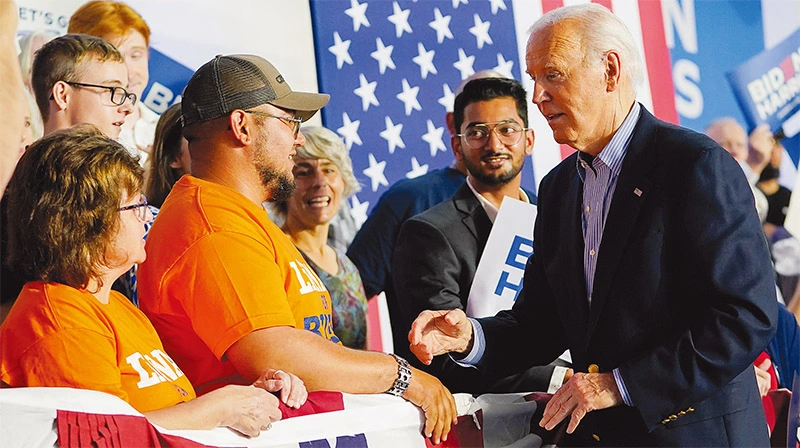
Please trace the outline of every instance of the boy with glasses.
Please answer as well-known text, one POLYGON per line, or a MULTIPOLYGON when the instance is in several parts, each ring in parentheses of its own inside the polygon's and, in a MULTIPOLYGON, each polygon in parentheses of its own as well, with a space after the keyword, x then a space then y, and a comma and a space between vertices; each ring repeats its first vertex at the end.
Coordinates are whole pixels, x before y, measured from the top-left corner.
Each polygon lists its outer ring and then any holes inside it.
POLYGON ((76 34, 67 34, 45 44, 36 54, 32 68, 32 86, 44 123, 44 135, 57 131, 81 123, 95 124, 109 138, 118 139, 122 126, 137 100, 136 95, 127 91, 128 75, 122 56, 114 46, 100 38, 76 34))

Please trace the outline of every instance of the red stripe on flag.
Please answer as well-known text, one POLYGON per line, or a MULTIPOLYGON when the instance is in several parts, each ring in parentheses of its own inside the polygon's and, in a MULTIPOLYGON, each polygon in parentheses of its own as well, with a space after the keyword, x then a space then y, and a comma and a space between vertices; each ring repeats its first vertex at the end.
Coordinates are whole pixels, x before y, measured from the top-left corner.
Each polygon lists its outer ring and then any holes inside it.
POLYGON ((367 349, 374 351, 383 351, 383 344, 381 332, 381 323, 378 304, 378 296, 372 296, 367 303, 368 307, 367 312, 367 349))
POLYGON ((566 158, 572 154, 575 150, 575 149, 568 145, 564 144, 560 144, 560 150, 561 158, 562 160, 566 158))
MULTIPOLYGON (((555 9, 559 8, 564 6, 564 0, 541 0, 542 10, 543 14, 555 9)), ((560 154, 562 160, 571 154, 575 150, 568 145, 560 144, 560 154)))
POLYGON ((653 104, 653 113, 661 119, 677 125, 679 121, 675 103, 675 93, 671 70, 672 66, 668 47, 667 47, 662 17, 661 0, 639 0, 639 12, 647 72, 649 77, 650 88, 653 104))
POLYGON ((613 11, 612 2, 611 0, 592 0, 592 4, 593 3, 599 4, 605 7, 611 11, 613 11))
POLYGON ((541 0, 543 14, 555 9, 565 6, 563 0, 541 0))

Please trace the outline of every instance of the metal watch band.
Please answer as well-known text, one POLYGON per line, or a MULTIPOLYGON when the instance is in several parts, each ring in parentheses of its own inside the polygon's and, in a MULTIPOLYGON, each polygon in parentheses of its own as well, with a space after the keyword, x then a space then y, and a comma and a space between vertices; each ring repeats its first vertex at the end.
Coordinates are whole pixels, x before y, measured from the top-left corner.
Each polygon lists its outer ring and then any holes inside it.
POLYGON ((409 367, 409 363, 403 358, 391 353, 390 354, 396 361, 398 365, 398 376, 393 385, 386 393, 397 396, 401 396, 409 388, 412 373, 409 367))

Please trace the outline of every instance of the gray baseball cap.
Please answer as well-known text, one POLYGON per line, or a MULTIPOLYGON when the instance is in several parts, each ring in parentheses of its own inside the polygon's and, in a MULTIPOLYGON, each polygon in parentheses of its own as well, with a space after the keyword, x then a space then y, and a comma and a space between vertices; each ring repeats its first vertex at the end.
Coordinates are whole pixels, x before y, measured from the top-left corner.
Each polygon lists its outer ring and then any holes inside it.
POLYGON ((312 117, 316 112, 328 103, 330 96, 326 94, 299 92, 293 91, 278 70, 268 60, 256 55, 239 54, 225 56, 219 55, 199 68, 192 76, 183 92, 182 105, 182 121, 183 127, 225 116, 237 109, 246 110, 266 103, 279 107, 296 111, 299 118, 305 121, 312 117))

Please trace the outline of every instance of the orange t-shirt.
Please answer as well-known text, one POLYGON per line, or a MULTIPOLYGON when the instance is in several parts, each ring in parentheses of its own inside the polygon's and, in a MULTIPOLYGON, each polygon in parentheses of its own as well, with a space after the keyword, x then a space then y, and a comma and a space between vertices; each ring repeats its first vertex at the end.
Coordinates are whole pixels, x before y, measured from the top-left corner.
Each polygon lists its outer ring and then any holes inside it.
POLYGON ((0 329, 0 380, 13 387, 68 387, 101 391, 120 397, 140 412, 162 409, 195 398, 195 392, 185 375, 165 352, 156 332, 146 317, 123 296, 115 291, 111 292, 108 304, 103 304, 87 291, 56 283, 29 282, 25 285, 0 329))
POLYGON ((288 238, 268 217, 266 211, 233 189, 189 176, 183 176, 175 185, 163 205, 149 233, 146 244, 147 258, 137 271, 140 306, 156 328, 168 352, 183 369, 200 395, 228 383, 244 383, 224 354, 232 344, 255 330, 277 326, 289 326, 308 330, 334 342, 339 342, 333 331, 330 297, 323 284, 288 238))

